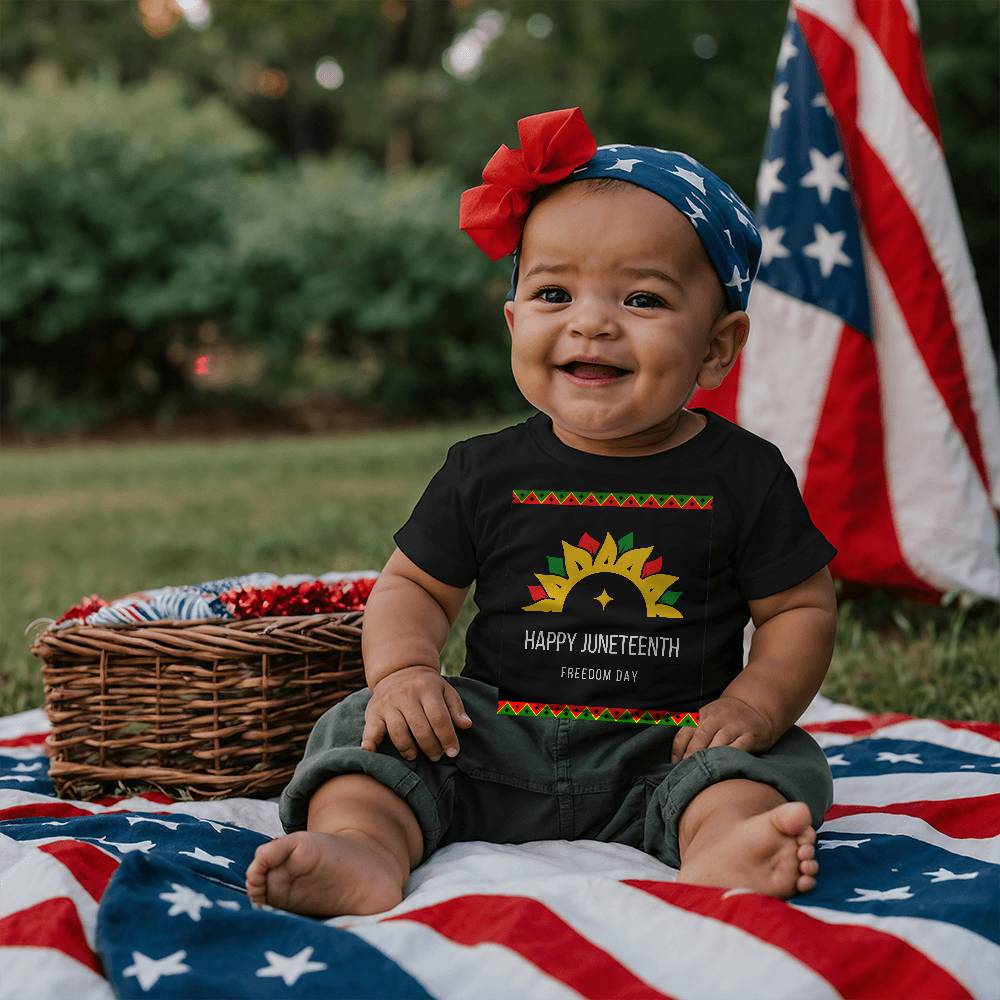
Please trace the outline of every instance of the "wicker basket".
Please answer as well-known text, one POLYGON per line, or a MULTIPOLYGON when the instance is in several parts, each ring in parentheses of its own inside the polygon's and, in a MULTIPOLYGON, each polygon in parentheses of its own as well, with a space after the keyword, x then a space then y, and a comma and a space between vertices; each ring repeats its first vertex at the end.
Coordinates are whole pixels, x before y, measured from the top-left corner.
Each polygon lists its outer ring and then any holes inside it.
POLYGON ((173 620, 137 625, 94 626, 78 625, 39 634, 30 651, 43 660, 45 708, 52 727, 45 744, 57 796, 88 801, 103 795, 158 790, 174 798, 209 799, 248 795, 268 797, 279 793, 301 758, 313 724, 328 708, 365 684, 360 643, 362 611, 248 619, 173 620))

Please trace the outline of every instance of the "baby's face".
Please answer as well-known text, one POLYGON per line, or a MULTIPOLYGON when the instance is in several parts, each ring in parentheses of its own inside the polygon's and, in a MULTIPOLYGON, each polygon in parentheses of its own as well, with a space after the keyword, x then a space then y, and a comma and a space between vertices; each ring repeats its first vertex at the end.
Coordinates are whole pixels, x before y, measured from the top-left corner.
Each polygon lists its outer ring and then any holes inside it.
POLYGON ((659 450, 677 439, 683 408, 696 386, 716 388, 737 356, 749 329, 749 318, 744 311, 728 312, 717 276, 691 223, 668 201, 636 185, 610 190, 585 190, 586 180, 559 189, 532 210, 524 227, 516 298, 503 306, 512 340, 512 372, 526 400, 550 416, 560 437, 572 446, 607 454, 634 454, 659 450), (572 358, 597 357, 627 371, 617 377, 595 380, 575 376, 563 368, 572 358), (629 269, 656 269, 666 276, 629 274, 629 269))

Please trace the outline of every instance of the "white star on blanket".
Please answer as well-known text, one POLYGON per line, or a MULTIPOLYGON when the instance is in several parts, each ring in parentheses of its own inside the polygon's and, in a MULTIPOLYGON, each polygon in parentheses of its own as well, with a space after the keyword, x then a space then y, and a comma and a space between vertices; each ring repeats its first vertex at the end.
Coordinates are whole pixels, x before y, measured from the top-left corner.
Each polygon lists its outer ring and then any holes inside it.
POLYGON ((862 889, 856 888, 855 891, 858 895, 847 900, 849 902, 868 902, 874 900, 900 900, 913 898, 913 893, 909 892, 910 886, 903 886, 886 890, 868 889, 862 889))
POLYGON ((172 892, 160 894, 159 898, 172 904, 167 913, 170 917, 180 914, 187 914, 192 920, 201 921, 201 909, 213 906, 212 902, 201 893, 193 890, 186 886, 175 883, 170 883, 172 892))
POLYGON ((293 986, 302 974, 326 970, 327 964, 309 961, 314 949, 309 946, 292 956, 283 956, 271 951, 266 951, 265 955, 270 965, 255 972, 258 977, 267 977, 280 976, 284 981, 286 986, 293 986))
POLYGON ((186 953, 181 950, 158 960, 152 958, 140 952, 133 952, 133 963, 122 971, 125 977, 137 977, 143 990, 147 991, 158 982, 161 976, 177 975, 191 971, 189 966, 182 963, 186 953))
POLYGON ((897 754, 890 752, 879 752, 877 760, 892 763, 896 763, 905 762, 919 764, 923 763, 918 754, 910 753, 897 754))
POLYGON ((233 859, 221 856, 215 856, 203 851, 200 847, 196 847, 194 852, 181 851, 180 854, 210 863, 227 869, 233 865, 233 859))

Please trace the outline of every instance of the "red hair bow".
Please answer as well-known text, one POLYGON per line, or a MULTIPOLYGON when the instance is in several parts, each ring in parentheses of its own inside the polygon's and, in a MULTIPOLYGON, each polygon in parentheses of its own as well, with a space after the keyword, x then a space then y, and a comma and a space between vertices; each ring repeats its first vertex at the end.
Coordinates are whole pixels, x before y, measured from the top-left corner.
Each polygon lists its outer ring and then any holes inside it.
POLYGON ((576 168, 591 159, 597 151, 596 140, 586 123, 579 107, 535 114, 518 120, 518 132, 522 147, 512 150, 502 144, 488 162, 482 173, 485 184, 463 191, 460 204, 460 227, 492 261, 517 249, 530 203, 529 193, 538 187, 564 179, 576 168))

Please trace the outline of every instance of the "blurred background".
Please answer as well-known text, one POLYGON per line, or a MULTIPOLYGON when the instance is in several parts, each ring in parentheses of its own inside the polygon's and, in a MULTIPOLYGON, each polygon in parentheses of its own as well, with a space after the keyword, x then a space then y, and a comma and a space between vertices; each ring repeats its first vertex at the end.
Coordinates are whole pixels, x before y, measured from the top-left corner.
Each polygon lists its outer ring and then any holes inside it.
MULTIPOLYGON (((785 0, 254 0, 0 0, 0 475, 1 479, 0 715, 42 704, 39 664, 28 653, 24 626, 40 616, 55 617, 91 593, 110 599, 139 590, 264 570, 280 574, 379 569, 392 550, 392 537, 453 441, 508 425, 531 412, 512 381, 502 303, 510 279, 510 257, 491 263, 458 228, 459 194, 480 182, 483 165, 502 142, 517 147, 516 119, 545 110, 580 105, 599 142, 626 141, 684 150, 724 176, 752 206, 787 7, 785 0)), ((955 718, 1000 719, 996 606, 920 608, 887 594, 842 591, 838 652, 823 693, 867 708, 955 718)), ((996 353, 1000 313, 998 262, 998 122, 1000 7, 995 0, 919 0, 922 46, 956 196, 996 353)), ((471 595, 442 656, 447 672, 460 671, 464 630, 474 611, 471 595)))
MULTIPOLYGON (((501 303, 509 282, 510 258, 492 264, 458 228, 459 193, 480 182, 484 161, 503 142, 517 146, 516 118, 552 108, 581 105, 599 142, 624 140, 686 150, 727 179, 752 206, 774 73, 788 5, 782 0, 516 0, 504 3, 449 0, 0 0, 0 235, 3 251, 0 273, 0 432, 9 443, 93 432, 306 429, 513 412, 524 405, 511 377, 501 303)), ((947 157, 994 342, 998 331, 998 64, 1000 6, 993 0, 920 0, 921 36, 947 157)))

